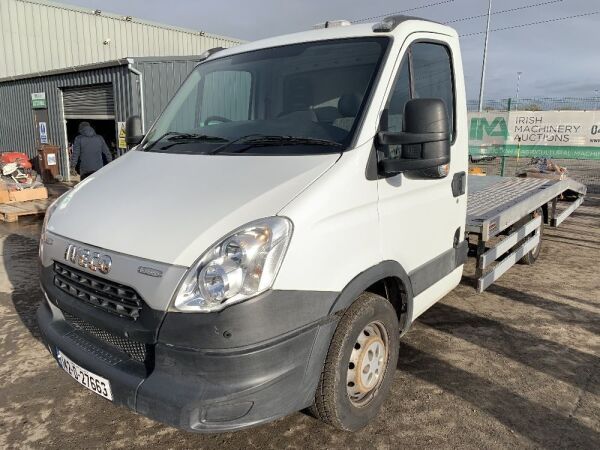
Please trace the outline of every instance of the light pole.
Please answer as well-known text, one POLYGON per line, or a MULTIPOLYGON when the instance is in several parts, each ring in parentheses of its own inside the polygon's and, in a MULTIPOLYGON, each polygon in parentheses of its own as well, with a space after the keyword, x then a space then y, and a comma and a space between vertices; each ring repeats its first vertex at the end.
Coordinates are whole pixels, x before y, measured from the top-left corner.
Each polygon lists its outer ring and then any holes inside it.
POLYGON ((517 73, 516 90, 516 97, 515 104, 516 102, 515 110, 518 110, 519 98, 520 81, 522 73, 524 73, 522 71, 518 71, 517 73))
POLYGON ((483 107, 483 100, 484 90, 485 76, 487 56, 488 40, 489 39, 490 21, 492 4, 492 0, 488 0, 488 9, 487 20, 484 45, 482 66, 481 75, 480 87, 479 98, 479 112, 481 112, 483 107))

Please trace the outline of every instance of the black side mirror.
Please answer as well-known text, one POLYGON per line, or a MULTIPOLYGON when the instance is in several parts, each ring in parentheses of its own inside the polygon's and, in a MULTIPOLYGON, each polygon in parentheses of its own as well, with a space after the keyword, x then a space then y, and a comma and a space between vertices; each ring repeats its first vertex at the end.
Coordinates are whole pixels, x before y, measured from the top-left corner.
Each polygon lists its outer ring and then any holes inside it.
POLYGON ((142 123, 140 116, 135 115, 129 117, 126 122, 126 135, 125 139, 126 143, 130 146, 137 145, 142 141, 144 137, 142 123))
POLYGON ((380 162, 383 172, 387 174, 395 174, 408 171, 430 169, 450 162, 450 127, 444 102, 440 99, 413 99, 406 103, 404 111, 404 132, 396 132, 380 131, 377 136, 377 142, 378 146, 402 145, 402 155, 396 159, 388 156, 380 162))

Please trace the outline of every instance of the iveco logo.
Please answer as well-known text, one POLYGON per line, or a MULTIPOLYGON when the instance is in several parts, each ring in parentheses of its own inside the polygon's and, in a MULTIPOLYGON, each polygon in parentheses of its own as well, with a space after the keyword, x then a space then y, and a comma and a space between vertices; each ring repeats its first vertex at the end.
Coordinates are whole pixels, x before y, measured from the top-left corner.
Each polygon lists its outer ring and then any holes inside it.
POLYGON ((91 250, 80 247, 73 244, 69 244, 65 252, 64 259, 92 271, 98 271, 106 275, 110 271, 112 262, 111 259, 108 255, 104 255, 97 252, 92 252, 91 250))

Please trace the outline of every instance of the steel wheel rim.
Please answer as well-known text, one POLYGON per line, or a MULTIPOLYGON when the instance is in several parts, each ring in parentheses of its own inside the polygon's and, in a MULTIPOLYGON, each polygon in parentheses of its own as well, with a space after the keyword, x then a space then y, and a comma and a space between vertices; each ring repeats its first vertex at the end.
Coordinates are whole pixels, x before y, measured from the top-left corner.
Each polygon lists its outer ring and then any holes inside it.
POLYGON ((365 405, 371 400, 381 384, 387 368, 389 340, 386 329, 382 323, 378 321, 373 321, 366 325, 359 334, 353 347, 348 366, 346 384, 347 394, 352 404, 359 407, 365 405))

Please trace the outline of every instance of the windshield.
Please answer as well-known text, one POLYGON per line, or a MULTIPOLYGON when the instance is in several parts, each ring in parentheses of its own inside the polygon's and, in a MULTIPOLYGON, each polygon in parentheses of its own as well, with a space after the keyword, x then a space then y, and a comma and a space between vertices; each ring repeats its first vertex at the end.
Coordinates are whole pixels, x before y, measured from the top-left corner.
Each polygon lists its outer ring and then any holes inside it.
POLYGON ((142 143, 141 150, 154 152, 212 154, 217 153, 253 153, 270 154, 339 152, 350 144, 389 40, 380 37, 333 40, 298 44, 259 50, 216 59, 199 64, 186 80, 142 143))

